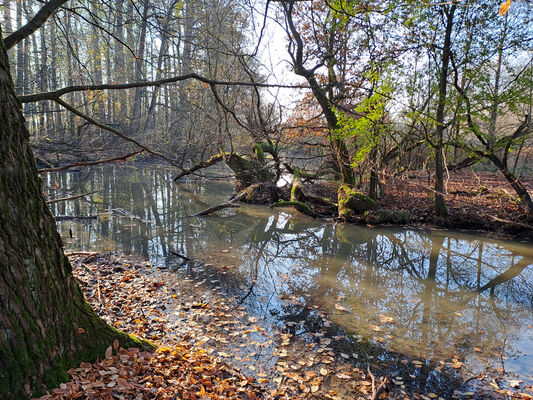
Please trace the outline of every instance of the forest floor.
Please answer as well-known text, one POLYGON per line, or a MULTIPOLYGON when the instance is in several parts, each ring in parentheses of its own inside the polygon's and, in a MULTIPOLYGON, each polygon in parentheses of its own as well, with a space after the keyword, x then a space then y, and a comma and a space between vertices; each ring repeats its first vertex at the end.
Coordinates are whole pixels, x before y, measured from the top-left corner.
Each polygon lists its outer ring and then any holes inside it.
MULTIPOLYGON (((432 195, 432 185, 427 176, 416 174, 404 179, 394 178, 389 178, 384 185, 384 195, 377 201, 382 208, 406 212, 411 218, 410 226, 445 228, 474 231, 496 238, 504 238, 533 239, 533 224, 527 223, 525 212, 521 209, 519 199, 509 183, 502 178, 499 173, 485 172, 459 171, 450 174, 447 181, 448 194, 446 198, 449 216, 446 224, 437 226, 435 222, 432 195)), ((319 188, 308 186, 312 192, 331 198, 335 198, 338 183, 326 183, 319 188)), ((528 187, 530 193, 533 193, 533 178, 526 179, 522 178, 522 182, 528 187)))
MULTIPOLYGON (((140 352, 136 349, 120 349, 117 342, 110 345, 103 359, 91 364, 86 362, 69 371, 72 380, 44 395, 41 400, 86 398, 101 399, 193 399, 197 400, 220 399, 420 399, 424 400, 449 398, 462 399, 500 398, 533 399, 533 386, 520 391, 506 389, 498 391, 482 382, 488 382, 488 376, 476 377, 476 393, 445 387, 440 394, 438 385, 447 385, 443 380, 435 387, 422 391, 414 389, 409 380, 427 367, 421 361, 402 359, 405 370, 401 372, 379 368, 377 359, 369 363, 367 370, 359 369, 353 361, 358 356, 334 352, 335 342, 344 339, 318 332, 313 342, 299 340, 285 331, 272 331, 262 325, 262 321, 247 314, 246 309, 233 299, 204 285, 205 280, 184 279, 170 269, 153 267, 147 261, 116 255, 95 255, 71 255, 74 273, 87 299, 100 316, 110 324, 121 330, 155 342, 160 348, 154 353, 140 352), (259 361, 258 356, 273 349, 270 362, 259 361)), ((461 362, 454 360, 449 369, 461 368, 461 362)))

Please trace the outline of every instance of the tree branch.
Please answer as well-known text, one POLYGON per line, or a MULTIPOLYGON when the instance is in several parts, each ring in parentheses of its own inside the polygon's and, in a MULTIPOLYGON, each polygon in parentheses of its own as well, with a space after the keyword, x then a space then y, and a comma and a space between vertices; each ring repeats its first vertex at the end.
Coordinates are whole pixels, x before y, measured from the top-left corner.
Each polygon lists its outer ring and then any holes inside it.
POLYGON ((119 84, 97 84, 69 86, 55 91, 19 96, 17 97, 21 103, 25 103, 49 100, 55 101, 58 98, 69 93, 84 91, 117 90, 155 86, 160 86, 166 84, 175 83, 191 79, 195 79, 209 85, 238 86, 246 86, 272 88, 292 88, 294 89, 311 88, 307 85, 284 85, 250 82, 228 81, 222 81, 210 79, 194 73, 182 75, 161 79, 154 81, 139 82, 119 84))
POLYGON ((192 174, 197 170, 207 168, 213 165, 230 157, 232 153, 220 153, 213 156, 207 160, 200 162, 189 169, 182 169, 182 172, 173 178, 174 181, 178 181, 182 177, 192 174))
POLYGON ((76 115, 84 119, 90 123, 100 128, 111 132, 115 134, 125 140, 134 144, 143 149, 147 152, 151 154, 161 158, 166 161, 172 165, 181 169, 182 168, 176 161, 172 160, 163 154, 156 151, 144 145, 135 139, 131 138, 120 131, 102 123, 83 113, 74 107, 62 100, 58 97, 56 97, 51 100, 53 100, 62 106, 76 115))
POLYGON ((127 159, 138 154, 142 153, 145 149, 141 149, 141 150, 128 154, 127 155, 109 159, 105 159, 91 162, 77 162, 60 167, 54 168, 50 168, 38 169, 38 173, 42 174, 43 173, 56 172, 66 170, 74 167, 83 166, 83 167, 103 164, 105 163, 125 161, 127 159))
POLYGON ((85 193, 78 195, 70 197, 67 197, 49 200, 48 199, 47 204, 50 204, 59 202, 72 200, 87 196, 93 194, 97 192, 98 191, 93 191, 91 192, 85 193))
POLYGON ((8 50, 20 42, 40 28, 55 11, 69 0, 51 0, 43 6, 35 16, 23 26, 19 29, 3 39, 4 45, 8 50))

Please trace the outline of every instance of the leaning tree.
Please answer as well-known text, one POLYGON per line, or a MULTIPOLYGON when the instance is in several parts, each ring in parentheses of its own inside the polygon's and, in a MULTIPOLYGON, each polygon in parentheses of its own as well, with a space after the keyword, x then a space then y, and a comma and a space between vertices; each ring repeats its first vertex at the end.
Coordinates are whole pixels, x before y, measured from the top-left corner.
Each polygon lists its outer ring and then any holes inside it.
MULTIPOLYGON (((6 49, 3 42, 0 46, 0 269, 0 398, 5 399, 27 398, 45 386, 53 385, 65 380, 67 370, 83 361, 91 360, 103 355, 107 347, 116 339, 125 347, 145 345, 140 341, 114 329, 97 316, 85 299, 73 275, 71 266, 63 251, 61 239, 57 232, 54 219, 45 201, 34 158, 29 145, 29 136, 10 74, 6 49)), ((30 34, 34 26, 30 25, 25 34, 30 34)), ((51 1, 57 5, 60 1, 51 1)))

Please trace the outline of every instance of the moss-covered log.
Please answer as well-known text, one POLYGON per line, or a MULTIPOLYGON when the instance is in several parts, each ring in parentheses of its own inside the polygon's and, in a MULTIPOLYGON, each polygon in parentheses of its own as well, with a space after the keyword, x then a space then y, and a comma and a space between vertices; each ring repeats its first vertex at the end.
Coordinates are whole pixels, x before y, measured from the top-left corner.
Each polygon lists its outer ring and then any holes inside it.
POLYGON ((379 210, 368 211, 361 215, 357 222, 362 222, 366 224, 377 225, 385 224, 402 225, 410 223, 411 218, 409 214, 403 211, 398 210, 382 209, 377 209, 379 210))
POLYGON ((335 204, 328 199, 308 193, 305 190, 302 182, 299 169, 292 169, 293 173, 293 178, 290 195, 290 201, 285 201, 281 200, 276 203, 271 205, 273 207, 284 207, 291 206, 300 212, 313 217, 328 215, 328 213, 322 212, 326 209, 334 209, 335 204))
POLYGON ((271 205, 271 207, 293 207, 298 211, 304 214, 314 217, 316 217, 316 214, 309 205, 303 202, 295 201, 287 201, 281 200, 271 205))
POLYGON ((66 370, 77 365, 82 361, 88 361, 103 356, 106 348, 112 344, 116 337, 124 347, 144 345, 140 341, 114 329, 97 316, 86 301, 72 273, 71 266, 63 252, 61 240, 57 232, 54 219, 45 201, 35 163, 29 144, 29 137, 11 79, 6 51, 0 44, 0 151, 0 250, 0 399, 26 399, 32 394, 37 394, 46 385, 56 385, 67 378, 66 370))
POLYGON ((273 182, 275 175, 267 164, 256 159, 245 156, 232 153, 232 154, 227 153, 227 155, 225 159, 226 163, 234 173, 237 181, 236 189, 239 191, 247 187, 257 183, 264 183, 273 182))
POLYGON ((341 220, 345 221, 349 221, 353 220, 355 216, 362 214, 366 212, 378 209, 378 204, 371 198, 359 192, 349 185, 344 184, 339 187, 338 192, 338 215, 341 220))
POLYGON ((248 203, 257 204, 270 204, 277 201, 281 199, 288 199, 289 197, 286 190, 278 187, 272 182, 268 182, 264 183, 259 183, 252 185, 248 187, 244 190, 244 196, 238 195, 234 197, 240 197, 240 201, 248 203))
POLYGON ((331 168, 320 168, 315 172, 311 173, 299 168, 292 166, 287 163, 282 164, 287 170, 291 174, 299 177, 305 181, 310 181, 317 180, 327 175, 332 175, 336 177, 336 178, 340 178, 340 173, 331 168))

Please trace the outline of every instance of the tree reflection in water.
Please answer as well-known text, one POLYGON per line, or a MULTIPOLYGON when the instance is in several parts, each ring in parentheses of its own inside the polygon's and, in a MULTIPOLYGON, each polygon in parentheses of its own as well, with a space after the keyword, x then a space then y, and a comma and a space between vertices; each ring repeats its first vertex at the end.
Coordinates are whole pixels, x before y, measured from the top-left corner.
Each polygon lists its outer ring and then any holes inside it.
MULTIPOLYGON (((403 355, 435 361, 448 360, 454 355, 473 365, 484 355, 507 353, 532 352, 531 338, 533 331, 526 324, 533 324, 533 249, 519 243, 497 241, 448 231, 432 232, 398 228, 372 229, 311 219, 281 210, 258 206, 244 206, 204 218, 187 217, 211 205, 221 203, 232 193, 232 186, 228 183, 198 181, 177 185, 172 182, 172 174, 163 170, 147 168, 138 169, 113 166, 77 173, 48 174, 45 183, 51 197, 59 190, 70 188, 78 193, 99 190, 92 200, 83 199, 50 205, 56 215, 101 215, 96 221, 65 221, 58 224, 68 246, 79 249, 119 250, 149 258, 154 262, 165 264, 171 251, 207 260, 206 274, 214 274, 226 292, 237 297, 255 314, 266 317, 272 324, 298 323, 287 326, 296 333, 313 332, 327 327, 326 314, 339 328, 355 337, 362 337, 403 355), (336 302, 350 311, 341 313, 335 309, 336 302), (220 266, 227 266, 228 273, 220 273, 220 266), (73 238, 69 240, 69 228, 73 231, 73 238)), ((524 376, 533 376, 531 355, 505 361, 505 366, 524 376)))

